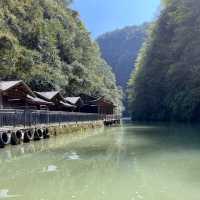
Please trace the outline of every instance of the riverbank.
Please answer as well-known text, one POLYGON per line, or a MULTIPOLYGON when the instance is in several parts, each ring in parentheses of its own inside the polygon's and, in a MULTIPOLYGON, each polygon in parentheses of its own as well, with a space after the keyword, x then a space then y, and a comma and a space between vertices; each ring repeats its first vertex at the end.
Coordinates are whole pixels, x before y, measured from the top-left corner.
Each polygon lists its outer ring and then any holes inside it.
POLYGON ((101 128, 105 126, 104 125, 103 121, 94 121, 90 122, 77 122, 65 124, 49 127, 49 133, 52 137, 53 136, 64 134, 68 134, 78 132, 83 132, 89 129, 101 128))
POLYGON ((10 110, 0 110, 0 147, 2 148, 8 144, 17 145, 21 143, 21 142, 28 143, 33 140, 48 139, 52 135, 56 135, 63 132, 66 133, 85 130, 89 128, 93 128, 105 126, 110 126, 114 124, 120 124, 120 116, 114 115, 103 115, 92 113, 82 113, 51 111, 42 111, 10 110))
POLYGON ((90 129, 94 129, 104 127, 105 123, 101 120, 96 121, 78 122, 62 123, 56 124, 35 126, 27 127, 5 127, 2 129, 0 129, 0 147, 3 148, 7 145, 11 144, 12 145, 18 145, 22 143, 28 143, 32 141, 37 141, 50 138, 51 136, 55 136, 65 134, 71 134, 77 132, 83 133, 90 129))

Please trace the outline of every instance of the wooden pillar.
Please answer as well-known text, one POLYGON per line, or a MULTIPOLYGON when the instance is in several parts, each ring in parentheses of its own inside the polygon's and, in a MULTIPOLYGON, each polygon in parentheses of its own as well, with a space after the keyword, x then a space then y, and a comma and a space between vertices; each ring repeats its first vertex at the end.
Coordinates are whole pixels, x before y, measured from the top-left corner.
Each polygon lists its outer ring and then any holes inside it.
POLYGON ((98 114, 101 114, 100 106, 98 105, 97 109, 98 107, 98 114))
POLYGON ((0 109, 3 109, 3 97, 1 91, 0 94, 0 109))

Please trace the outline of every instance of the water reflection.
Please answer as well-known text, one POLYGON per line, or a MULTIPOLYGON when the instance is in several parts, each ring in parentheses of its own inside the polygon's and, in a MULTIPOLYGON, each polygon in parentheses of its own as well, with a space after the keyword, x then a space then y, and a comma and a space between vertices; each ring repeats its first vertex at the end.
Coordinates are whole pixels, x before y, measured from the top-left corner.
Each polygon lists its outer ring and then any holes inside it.
POLYGON ((86 200, 138 200, 142 199, 151 200, 181 200, 186 199, 199 200, 200 175, 199 171, 200 165, 200 130, 198 126, 192 126, 153 124, 129 124, 121 127, 98 130, 89 132, 86 134, 81 133, 77 135, 63 135, 51 139, 13 147, 7 147, 0 151, 0 188, 9 188, 9 190, 2 190, 0 198, 12 197, 8 194, 21 194, 21 196, 11 196, 15 199, 26 200, 36 200, 40 199, 57 200, 71 199, 86 200))
MULTIPOLYGON (((4 149, 1 150, 0 155, 0 163, 2 163, 8 161, 16 160, 19 157, 27 156, 35 153, 44 152, 48 152, 52 150, 62 148, 71 143, 74 142, 78 141, 78 142, 82 139, 101 134, 103 130, 104 129, 97 129, 99 130, 88 131, 88 133, 86 134, 81 132, 76 134, 61 135, 57 137, 52 137, 52 138, 48 140, 44 140, 33 142, 27 144, 23 144, 16 146, 8 146, 4 149)), ((68 156, 75 159, 79 156, 75 154, 77 153, 76 152, 68 152, 68 156)), ((67 157, 67 153, 66 151, 66 155, 67 157)))

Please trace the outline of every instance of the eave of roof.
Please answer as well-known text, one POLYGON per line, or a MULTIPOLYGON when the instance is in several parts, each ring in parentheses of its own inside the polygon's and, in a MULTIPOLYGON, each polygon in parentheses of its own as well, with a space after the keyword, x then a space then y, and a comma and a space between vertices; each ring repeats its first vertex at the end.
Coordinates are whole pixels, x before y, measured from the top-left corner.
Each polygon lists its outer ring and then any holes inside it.
POLYGON ((88 102, 91 104, 96 103, 101 101, 106 104, 109 105, 113 105, 111 106, 116 107, 111 101, 107 100, 103 97, 99 97, 98 99, 88 102))
POLYGON ((48 105, 54 105, 54 103, 53 102, 49 102, 44 100, 37 97, 33 97, 29 95, 27 95, 27 100, 40 104, 41 104, 45 105, 43 104, 48 105))
POLYGON ((62 101, 60 101, 60 104, 68 108, 76 108, 76 106, 72 105, 62 101))
POLYGON ((20 81, 0 81, 0 90, 5 91, 17 85, 23 81, 18 80, 20 81))
POLYGON ((25 81, 19 80, 17 81, 0 81, 0 91, 3 92, 4 92, 13 88, 21 84, 26 88, 30 95, 34 96, 35 98, 35 94, 34 93, 29 86, 25 83, 23 82, 25 81))
POLYGON ((90 101, 90 103, 98 102, 99 101, 105 98, 102 97, 99 97, 94 100, 90 101))
POLYGON ((82 99, 79 97, 66 97, 65 100, 69 103, 74 105, 80 100, 82 99))
MULTIPOLYGON (((60 93, 60 91, 51 91, 47 92, 35 92, 36 96, 37 94, 38 96, 43 98, 47 100, 47 101, 51 101, 54 97, 60 93)), ((61 96, 62 98, 62 95, 61 96)))

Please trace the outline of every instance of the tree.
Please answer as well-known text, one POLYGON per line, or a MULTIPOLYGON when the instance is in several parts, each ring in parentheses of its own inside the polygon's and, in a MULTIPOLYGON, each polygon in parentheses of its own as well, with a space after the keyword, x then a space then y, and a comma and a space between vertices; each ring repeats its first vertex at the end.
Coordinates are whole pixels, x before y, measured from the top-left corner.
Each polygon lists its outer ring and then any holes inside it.
POLYGON ((100 79, 97 84, 96 80, 99 75, 99 68, 104 69, 103 61, 99 52, 98 46, 91 39, 89 34, 79 17, 79 13, 69 8, 70 0, 31 0, 25 1, 5 0, 0 2, 0 75, 2 80, 22 79, 27 83, 35 90, 44 91, 56 89, 62 90, 67 95, 77 95, 81 92, 91 94, 98 94, 102 96, 106 93, 106 98, 111 99, 120 99, 120 92, 117 87, 115 79, 111 79, 112 88, 106 83, 112 73, 110 68, 106 65, 108 73, 103 74, 104 78, 100 79), (115 96, 112 95, 115 90, 115 96))
POLYGON ((161 120, 192 121, 196 121, 200 119, 200 98, 199 94, 200 78, 199 74, 200 68, 200 59, 198 55, 200 47, 200 29, 199 31, 200 19, 199 9, 200 3, 198 0, 169 0, 164 2, 165 3, 165 7, 162 11, 160 16, 156 23, 153 27, 148 38, 139 55, 136 69, 129 82, 129 103, 132 114, 132 118, 136 120, 161 120))

